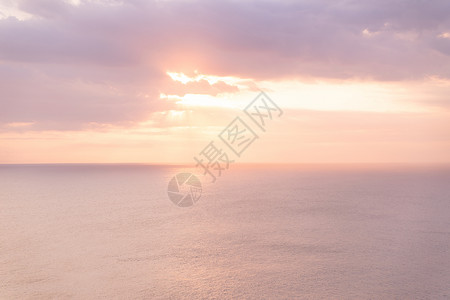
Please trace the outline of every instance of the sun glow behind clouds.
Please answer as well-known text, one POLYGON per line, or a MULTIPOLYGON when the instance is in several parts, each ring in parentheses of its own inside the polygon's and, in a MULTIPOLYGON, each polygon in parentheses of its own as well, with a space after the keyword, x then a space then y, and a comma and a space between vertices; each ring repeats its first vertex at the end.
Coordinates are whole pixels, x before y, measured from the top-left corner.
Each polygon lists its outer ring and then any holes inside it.
POLYGON ((180 108, 187 107, 216 107, 236 109, 239 108, 239 103, 236 103, 236 101, 230 101, 230 99, 224 96, 217 96, 215 97, 210 95, 200 94, 185 94, 184 96, 170 95, 161 94, 159 98, 163 99, 175 101, 176 105, 180 105, 180 108))
POLYGON ((226 84, 228 86, 238 87, 237 92, 232 93, 224 92, 220 92, 214 96, 207 93, 209 92, 201 93, 195 93, 189 92, 189 88, 186 89, 187 93, 181 96, 179 95, 173 95, 161 93, 160 96, 161 99, 171 100, 182 107, 186 106, 190 107, 194 106, 203 107, 212 107, 236 109, 240 108, 244 103, 245 99, 248 101, 248 98, 244 98, 240 89, 249 89, 249 84, 254 83, 250 80, 229 76, 224 77, 211 75, 199 74, 198 71, 194 71, 195 76, 189 76, 180 72, 166 72, 167 75, 174 81, 184 84, 206 81, 211 86, 220 83, 226 84))
POLYGON ((316 110, 321 111, 356 111, 379 112, 420 112, 432 110, 432 108, 424 106, 419 100, 425 96, 430 87, 435 87, 436 82, 431 80, 426 84, 421 85, 409 83, 386 83, 355 81, 347 81, 341 82, 325 81, 303 82, 299 80, 287 80, 289 81, 265 82, 258 82, 258 86, 263 86, 268 92, 269 96, 275 100, 284 108, 316 110))
POLYGON ((198 82, 202 80, 206 81, 211 85, 215 84, 219 82, 223 82, 229 85, 242 85, 242 83, 248 80, 232 76, 217 76, 211 75, 199 74, 197 70, 194 71, 195 76, 189 76, 183 73, 179 72, 166 72, 167 75, 171 77, 172 80, 182 82, 180 83, 186 84, 190 82, 198 82))
MULTIPOLYGON (((189 76, 183 73, 166 72, 172 79, 185 85, 203 80, 207 81, 211 85, 220 82, 239 87, 235 93, 220 93, 214 96, 207 93, 203 94, 190 92, 187 85, 186 94, 182 96, 161 94, 161 98, 177 101, 175 103, 186 106, 195 106, 218 107, 239 109, 245 107, 247 103, 253 99, 258 91, 255 87, 259 87, 266 92, 284 108, 329 111, 361 111, 384 112, 416 112, 433 109, 420 105, 420 101, 412 101, 416 98, 424 98, 428 90, 424 86, 412 85, 408 82, 400 83, 391 83, 369 82, 353 80, 342 81, 310 81, 294 80, 272 81, 256 81, 235 77, 224 77, 200 74, 195 70, 195 76, 189 76)), ((424 85, 433 86, 437 84, 437 80, 430 78, 424 85)))

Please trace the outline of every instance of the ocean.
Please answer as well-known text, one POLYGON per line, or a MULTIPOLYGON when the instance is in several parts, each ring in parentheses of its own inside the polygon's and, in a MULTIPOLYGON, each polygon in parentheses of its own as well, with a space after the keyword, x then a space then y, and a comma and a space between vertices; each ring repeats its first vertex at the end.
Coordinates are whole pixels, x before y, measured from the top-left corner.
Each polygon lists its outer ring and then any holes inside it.
POLYGON ((450 299, 450 168, 441 166, 373 165, 255 165, 233 166, 213 183, 208 182, 209 178, 199 175, 202 185, 201 197, 193 206, 179 207, 170 200, 167 192, 169 179, 181 172, 189 172, 189 168, 180 166, 124 165, 0 165, 0 299, 450 299))

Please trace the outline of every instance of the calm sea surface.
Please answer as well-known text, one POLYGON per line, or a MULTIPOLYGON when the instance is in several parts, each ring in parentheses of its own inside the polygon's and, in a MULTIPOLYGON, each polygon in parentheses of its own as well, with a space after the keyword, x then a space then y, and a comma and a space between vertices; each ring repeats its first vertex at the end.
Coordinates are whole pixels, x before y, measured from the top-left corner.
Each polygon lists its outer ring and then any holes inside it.
POLYGON ((201 298, 232 299, 450 299, 450 169, 442 167, 427 168, 390 166, 378 167, 310 166, 283 167, 253 166, 231 168, 213 184, 204 184, 202 197, 196 205, 186 208, 176 207, 167 196, 168 180, 184 168, 137 165, 67 165, 7 166, 0 166, 0 299, 197 299, 201 298))

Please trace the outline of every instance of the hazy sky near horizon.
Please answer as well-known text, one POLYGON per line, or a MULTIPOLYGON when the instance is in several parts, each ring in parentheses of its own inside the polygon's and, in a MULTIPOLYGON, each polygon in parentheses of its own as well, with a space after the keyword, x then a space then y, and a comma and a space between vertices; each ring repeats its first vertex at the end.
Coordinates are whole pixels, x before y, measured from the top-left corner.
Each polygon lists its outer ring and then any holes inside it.
POLYGON ((450 1, 324 1, 252 1, 170 0, 150 1, 80 0, 76 1, 28 0, 0 0, 0 163, 115 162, 168 163, 194 162, 193 157, 221 132, 262 89, 284 110, 283 116, 272 123, 268 129, 248 150, 239 162, 334 162, 338 163, 355 162, 450 163, 450 1))

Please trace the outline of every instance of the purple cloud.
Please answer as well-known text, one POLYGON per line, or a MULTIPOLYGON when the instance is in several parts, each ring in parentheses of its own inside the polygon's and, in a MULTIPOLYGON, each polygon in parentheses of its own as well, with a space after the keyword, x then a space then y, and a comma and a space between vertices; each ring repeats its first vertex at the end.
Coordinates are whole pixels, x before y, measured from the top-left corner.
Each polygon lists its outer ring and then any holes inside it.
MULTIPOLYGON (((27 122, 46 123, 51 128, 76 128, 90 122, 115 123, 143 120, 153 112, 166 109, 171 105, 159 99, 159 93, 176 88, 178 95, 186 92, 169 84, 165 72, 169 70, 191 72, 197 67, 202 73, 270 80, 274 79, 314 77, 343 79, 392 80, 421 79, 428 76, 450 78, 450 39, 441 35, 450 30, 450 3, 446 1, 265 1, 142 1, 82 1, 78 7, 61 1, 37 0, 16 1, 18 8, 30 14, 34 18, 20 21, 14 18, 0 19, 0 123, 27 122)), ((195 90, 214 93, 234 90, 226 86, 210 86, 203 82, 195 84, 195 90)))

